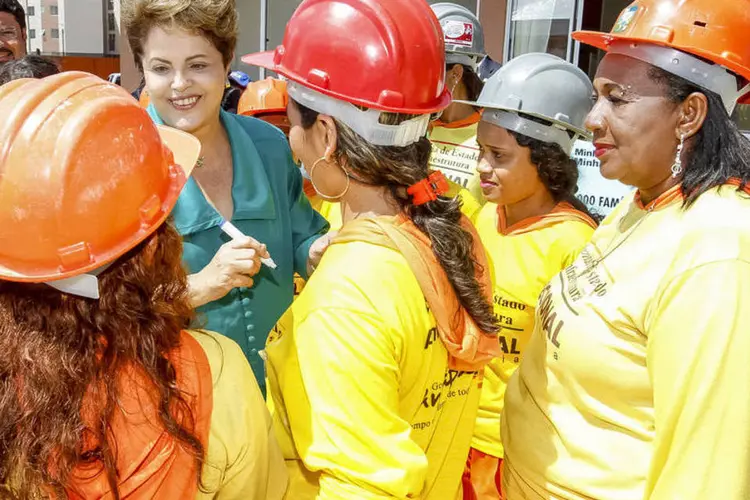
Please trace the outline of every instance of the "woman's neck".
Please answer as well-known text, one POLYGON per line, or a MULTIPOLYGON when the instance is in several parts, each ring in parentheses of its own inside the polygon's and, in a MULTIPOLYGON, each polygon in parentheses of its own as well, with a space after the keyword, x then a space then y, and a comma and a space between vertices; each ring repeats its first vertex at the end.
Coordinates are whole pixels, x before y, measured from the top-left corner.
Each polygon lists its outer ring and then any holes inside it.
POLYGON ((343 224, 358 218, 365 218, 381 216, 394 216, 399 214, 401 210, 386 188, 378 186, 368 186, 351 181, 351 185, 345 196, 341 199, 342 217, 343 224))
POLYGON ((447 108, 443 112, 440 118, 441 121, 448 124, 467 119, 470 116, 475 113, 475 109, 471 106, 463 103, 459 103, 454 101, 464 100, 468 100, 468 93, 464 84, 461 81, 453 90, 453 98, 454 102, 447 108))
POLYGON ((218 115, 216 119, 211 121, 200 128, 191 133, 201 142, 202 148, 201 156, 206 157, 216 156, 217 151, 221 150, 228 141, 228 137, 224 128, 218 115))
POLYGON ((518 202, 503 207, 505 212, 506 220, 506 227, 510 227, 522 221, 530 218, 537 217, 550 213, 557 204, 551 194, 547 189, 541 189, 536 192, 527 198, 518 202))
POLYGON ((682 182, 680 178, 675 179, 670 174, 668 177, 655 185, 647 188, 643 188, 639 187, 638 190, 641 202, 645 206, 655 200, 660 196, 682 182))
POLYGON ((475 109, 471 106, 466 104, 453 102, 441 115, 440 120, 444 123, 448 124, 467 119, 475 113, 475 109))

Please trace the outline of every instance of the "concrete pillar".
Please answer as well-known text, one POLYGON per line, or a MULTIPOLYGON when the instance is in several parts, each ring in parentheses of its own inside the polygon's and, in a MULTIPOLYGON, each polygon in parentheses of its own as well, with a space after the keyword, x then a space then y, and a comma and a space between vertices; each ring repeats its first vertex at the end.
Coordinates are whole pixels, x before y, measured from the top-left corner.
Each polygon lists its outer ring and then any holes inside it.
POLYGON ((503 57, 507 9, 507 4, 509 0, 481 0, 479 3, 479 18, 485 33, 485 45, 488 53, 492 59, 499 62, 503 62, 503 57))
POLYGON ((114 10, 117 25, 120 31, 120 43, 119 48, 120 56, 120 70, 122 82, 122 86, 126 89, 131 92, 137 88, 140 83, 141 77, 139 72, 136 67, 131 49, 127 40, 127 35, 121 21, 121 0, 114 0, 114 10))

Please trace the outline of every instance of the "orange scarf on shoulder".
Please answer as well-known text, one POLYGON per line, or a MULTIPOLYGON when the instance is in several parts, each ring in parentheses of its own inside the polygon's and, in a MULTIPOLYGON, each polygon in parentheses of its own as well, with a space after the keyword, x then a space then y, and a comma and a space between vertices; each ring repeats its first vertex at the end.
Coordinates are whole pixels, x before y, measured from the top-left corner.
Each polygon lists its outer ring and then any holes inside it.
MULTIPOLYGON (((114 450, 120 498, 124 500, 183 499, 195 498, 198 490, 198 473, 194 456, 164 429, 159 418, 159 399, 148 379, 141 370, 131 367, 119 376, 119 404, 114 413, 111 426, 116 446, 114 450)), ((207 449, 213 401, 212 393, 213 385, 209 362, 200 344, 186 331, 181 333, 181 345, 169 355, 176 372, 177 383, 192 411, 194 424, 191 430, 207 449)), ((73 472, 71 480, 66 489, 67 498, 77 500, 93 500, 113 498, 106 474, 101 463, 79 465, 73 472)), ((93 418, 101 404, 91 390, 84 399, 83 418, 87 426, 94 427, 93 418)), ((97 444, 90 434, 84 439, 83 450, 95 449, 97 444)), ((177 415, 177 421, 184 426, 188 424, 187 415, 177 415)))
MULTIPOLYGON (((359 219, 348 222, 330 244, 362 241, 396 250, 405 257, 420 286, 431 312, 435 317, 439 335, 449 354, 449 368, 461 371, 479 371, 490 361, 501 353, 497 336, 481 331, 469 314, 461 305, 445 272, 434 255, 429 238, 404 215, 393 217, 381 217, 370 219, 359 219)), ((488 305, 492 303, 492 289, 487 258, 484 249, 474 228, 467 218, 463 216, 462 227, 472 235, 474 241, 473 254, 477 267, 477 277, 488 305)))
POLYGON ((497 209, 498 221, 498 232, 503 235, 516 234, 523 234, 547 227, 562 222, 566 222, 573 221, 580 222, 595 229, 599 226, 593 219, 583 212, 577 209, 568 202, 560 202, 555 206, 551 212, 543 215, 522 220, 510 226, 507 226, 505 210, 502 205, 498 205, 497 209))

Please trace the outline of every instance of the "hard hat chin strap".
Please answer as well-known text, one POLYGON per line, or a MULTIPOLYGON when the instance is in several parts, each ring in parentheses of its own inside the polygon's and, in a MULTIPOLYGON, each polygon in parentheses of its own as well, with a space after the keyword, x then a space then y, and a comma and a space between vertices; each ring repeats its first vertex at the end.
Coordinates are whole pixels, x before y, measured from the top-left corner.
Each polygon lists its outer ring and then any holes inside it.
POLYGON ((87 273, 59 280, 45 282, 45 284, 62 292, 86 298, 95 299, 99 299, 100 296, 99 289, 98 275, 107 270, 114 262, 112 262, 87 273))
POLYGON ((402 147, 413 144, 426 136, 430 118, 429 114, 420 115, 396 125, 389 125, 380 123, 380 116, 385 112, 375 109, 361 109, 348 102, 325 95, 290 80, 287 87, 289 96, 299 103, 317 112, 334 117, 348 126, 369 143, 381 146, 393 146, 402 147))
POLYGON ((716 93, 721 99, 727 112, 731 116, 739 98, 750 91, 750 83, 738 91, 738 79, 735 75, 720 65, 707 62, 697 57, 673 48, 647 43, 637 43, 625 41, 615 41, 610 45, 608 53, 624 55, 645 62, 690 82, 706 90, 716 93))

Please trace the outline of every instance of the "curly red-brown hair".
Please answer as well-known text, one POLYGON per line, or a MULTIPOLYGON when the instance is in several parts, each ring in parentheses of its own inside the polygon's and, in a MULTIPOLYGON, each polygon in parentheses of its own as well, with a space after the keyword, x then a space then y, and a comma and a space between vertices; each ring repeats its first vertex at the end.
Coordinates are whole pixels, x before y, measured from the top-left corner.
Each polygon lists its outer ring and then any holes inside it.
POLYGON ((32 499, 54 492, 62 497, 72 471, 82 461, 97 462, 105 469, 112 492, 119 498, 114 460, 116 448, 110 425, 118 400, 117 376, 126 365, 140 368, 154 387, 159 400, 161 422, 166 430, 196 457, 199 483, 205 448, 192 432, 193 420, 191 409, 176 384, 175 370, 167 354, 179 346, 180 332, 190 324, 194 315, 188 301, 187 280, 181 261, 181 238, 168 222, 146 240, 121 258, 100 275, 101 298, 96 301, 62 293, 44 285, 16 283, 0 281, 0 446, 0 497, 10 494, 13 498, 32 499), (101 406, 94 420, 94 428, 86 428, 81 413, 85 393, 92 388, 101 388, 101 406), (84 431, 93 435, 100 447, 81 456, 84 431))

